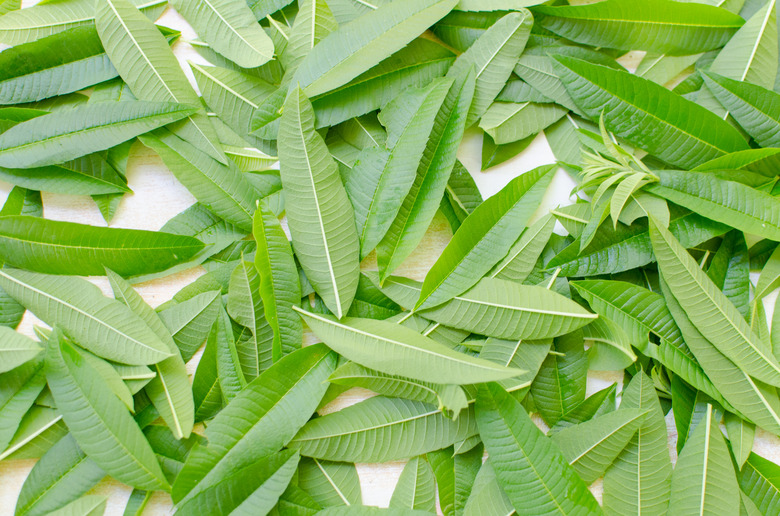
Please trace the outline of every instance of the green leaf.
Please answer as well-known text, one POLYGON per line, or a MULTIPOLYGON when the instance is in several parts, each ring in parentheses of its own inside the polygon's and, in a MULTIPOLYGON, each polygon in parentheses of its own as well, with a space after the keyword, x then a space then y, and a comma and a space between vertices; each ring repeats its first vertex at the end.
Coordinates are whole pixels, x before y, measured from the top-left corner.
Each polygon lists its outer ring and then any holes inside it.
POLYGON ((312 497, 320 506, 325 507, 345 505, 362 505, 362 498, 360 482, 355 465, 346 463, 323 461, 316 459, 303 458, 300 463, 298 471, 298 485, 312 497))
POLYGON ((172 336, 184 360, 189 361, 206 339, 217 316, 221 300, 221 293, 216 290, 199 294, 187 300, 169 307, 159 312, 160 318, 172 336))
POLYGON ((224 165, 200 150, 190 142, 183 140, 166 129, 140 136, 140 141, 159 154, 165 164, 177 178, 201 204, 226 221, 248 232, 252 227, 252 217, 256 208, 257 192, 244 174, 240 172, 234 163, 228 160, 228 164, 224 165))
POLYGON ((424 89, 408 89, 380 111, 380 120, 389 130, 387 149, 380 147, 369 147, 363 150, 345 184, 346 190, 355 209, 355 215, 361 246, 361 258, 367 256, 382 239, 396 217, 403 201, 415 180, 416 172, 437 115, 444 99, 452 85, 452 81, 436 80, 424 89))
POLYGON ((724 108, 734 117, 743 129, 762 147, 780 147, 780 95, 771 90, 745 82, 736 81, 720 75, 704 73, 704 79, 707 86, 724 108))
POLYGON ((206 513, 255 514, 268 514, 273 508, 295 474, 300 457, 297 452, 285 450, 256 462, 249 464, 218 479, 212 484, 178 506, 176 514, 189 515, 198 515, 206 513))
POLYGON ((467 116, 474 92, 474 81, 475 71, 469 67, 461 74, 452 76, 455 80, 439 111, 420 163, 415 180, 396 217, 383 239, 377 246, 377 263, 382 281, 390 275, 414 250, 422 239, 439 207, 451 173, 456 161, 457 150, 463 136, 467 116))
POLYGON ((115 297, 127 305, 165 343, 172 356, 154 365, 155 376, 146 387, 147 394, 176 439, 189 438, 194 422, 194 409, 191 388, 185 365, 170 333, 158 315, 126 281, 112 271, 106 270, 115 297))
POLYGON ((487 338, 479 353, 480 358, 493 361, 500 364, 525 369, 526 373, 511 379, 498 382, 507 392, 513 393, 519 401, 530 389, 532 382, 539 372, 551 348, 552 343, 550 339, 537 341, 511 341, 492 338, 487 338))
POLYGON ((446 384, 466 384, 505 379, 521 374, 521 370, 503 367, 453 350, 404 326, 384 321, 355 318, 346 318, 340 321, 327 316, 322 316, 299 310, 305 322, 328 346, 347 358, 360 364, 388 374, 399 375, 418 380, 446 384))
POLYGON ((317 44, 329 34, 338 28, 338 24, 328 4, 323 0, 309 0, 299 5, 299 10, 290 32, 286 47, 280 58, 288 74, 297 69, 301 62, 313 49, 317 44))
POLYGON ((13 439, 23 417, 33 405, 45 386, 46 380, 43 370, 43 364, 41 360, 26 363, 0 376, 3 386, 0 392, 0 449, 6 449, 13 439))
POLYGON ((0 326, 0 373, 5 373, 35 358, 43 349, 39 343, 24 335, 4 326, 0 326))
POLYGON ((14 459, 39 458, 58 440, 67 435, 68 429, 62 421, 62 415, 56 409, 35 405, 23 416, 14 438, 7 448, 0 455, 0 460, 5 458, 14 459))
POLYGON ((528 277, 536 264, 551 236, 555 225, 555 219, 549 213, 526 228, 502 261, 495 265, 493 269, 488 273, 488 277, 509 280, 522 284, 528 277))
POLYGON ((316 513, 322 516, 430 516, 434 513, 424 511, 394 508, 383 508, 371 506, 348 506, 330 507, 316 513))
POLYGON ((414 457, 405 465, 396 485, 389 503, 389 508, 426 511, 432 513, 436 511, 436 494, 434 473, 429 463, 423 457, 414 457))
POLYGON ((213 49, 242 67, 247 68, 259 67, 272 59, 274 54, 273 42, 259 25, 249 6, 242 2, 234 2, 227 0, 207 0, 202 2, 194 0, 173 0, 171 4, 192 26, 195 30, 213 49))
POLYGON ((717 422, 712 415, 712 406, 708 404, 705 417, 698 425, 679 456, 672 478, 672 488, 669 506, 669 511, 675 514, 686 515, 693 514, 698 515, 737 514, 739 510, 739 488, 727 446, 717 422))
POLYGON ((59 163, 112 147, 141 134, 183 118, 193 113, 193 108, 177 104, 157 102, 127 101, 128 102, 90 104, 36 118, 20 123, 0 135, 0 166, 12 168, 25 168, 59 163))
MULTIPOLYGON (((8 14, 0 23, 0 42, 9 45, 16 45, 29 42, 76 27, 84 25, 89 26, 94 25, 95 9, 95 3, 90 0, 77 0, 73 1, 56 1, 40 3, 8 14)), ((162 0, 132 0, 134 4, 151 19, 157 19, 166 7, 166 2, 162 0)))
POLYGON ((523 514, 602 514, 601 509, 587 487, 554 444, 538 429, 521 405, 497 384, 489 384, 479 388, 476 406, 476 414, 479 430, 498 480, 517 511, 523 514))
POLYGON ((33 467, 23 484, 16 503, 15 516, 42 516, 67 504, 85 494, 97 484, 106 474, 101 468, 80 449, 72 435, 68 435, 56 442, 33 467))
POLYGON ((88 495, 80 498, 55 511, 48 513, 54 516, 101 516, 105 511, 108 497, 99 495, 88 495))
POLYGON ((202 421, 211 419, 223 408, 224 400, 221 390, 219 375, 216 359, 216 341, 207 341, 192 380, 192 387, 195 412, 195 421, 202 421))
POLYGON ((630 5, 621 0, 608 0, 597 5, 555 6, 538 6, 532 11, 544 15, 540 20, 541 26, 559 35, 575 42, 596 47, 613 48, 624 50, 641 50, 672 54, 693 54, 715 49, 724 45, 744 23, 740 17, 724 9, 699 3, 675 2, 668 0, 650 0, 637 5, 630 5))
POLYGON ((600 478, 632 439, 641 425, 647 413, 637 409, 623 409, 603 415, 582 423, 564 428, 552 436, 552 441, 560 448, 563 455, 587 485, 600 478))
POLYGON ((738 474, 740 489, 751 499, 762 514, 770 514, 780 501, 780 467, 776 464, 752 452, 738 474))
POLYGON ((607 414, 615 411, 616 407, 615 403, 617 383, 613 383, 608 387, 594 393, 589 396, 566 414, 563 417, 551 430, 553 434, 561 429, 588 421, 595 417, 607 414))
POLYGON ((476 121, 485 114, 488 108, 503 88, 528 40, 533 22, 533 17, 525 8, 517 12, 509 13, 494 24, 465 52, 457 59, 448 75, 453 76, 464 73, 472 66, 476 72, 476 82, 475 91, 466 122, 466 127, 470 127, 476 121))
POLYGON ((735 230, 726 234, 707 271, 708 275, 718 287, 722 289, 727 298, 734 304, 742 315, 747 317, 750 309, 749 304, 750 291, 749 272, 749 256, 744 234, 735 230))
POLYGON ((607 469, 604 479, 603 505, 606 512, 612 514, 665 514, 668 505, 672 470, 667 443, 666 425, 659 401, 652 381, 644 372, 639 371, 623 391, 620 410, 628 408, 649 411, 637 432, 613 464, 607 469))
MULTIPOLYGON (((481 280, 470 290, 437 307, 414 312, 421 316, 445 325, 483 335, 509 340, 550 338, 568 333, 591 322, 595 317, 577 304, 557 293, 539 286, 522 285, 506 280, 493 279, 488 277, 481 280)), ((389 277, 384 284, 383 291, 401 306, 412 307, 418 293, 422 288, 418 282, 399 277, 389 277)))
POLYGON ((228 406, 219 413, 206 429, 207 446, 197 445, 190 454, 174 485, 172 496, 176 504, 192 497, 218 482, 222 478, 265 457, 275 454, 288 442, 316 408, 327 387, 325 381, 335 368, 337 358, 323 346, 316 345, 304 348, 285 357, 271 367, 239 393, 228 406))
POLYGON ((401 311, 400 307, 382 292, 366 274, 361 273, 358 288, 355 299, 348 313, 349 316, 382 320, 397 314, 401 311))
POLYGON ((535 135, 564 116, 569 110, 554 104, 543 104, 531 102, 516 103, 500 102, 495 102, 486 110, 478 126, 492 137, 495 143, 501 145, 525 139, 535 135))
POLYGON ((12 269, 0 269, 0 285, 3 289, 47 324, 60 326, 68 336, 99 356, 122 363, 135 364, 148 364, 155 363, 171 355, 167 347, 141 319, 117 301, 104 297, 98 288, 83 279, 47 275, 12 269))
MULTIPOLYGON (((261 278, 257 270, 251 262, 240 260, 237 266, 231 274, 227 302, 227 311, 233 320, 246 327, 250 330, 249 345, 252 361, 250 369, 252 379, 268 367, 272 359, 271 352, 271 343, 266 341, 264 335, 268 326, 264 313, 264 307, 261 295, 261 278)), ((228 324, 224 331, 230 331, 228 324)))
POLYGON ((717 349, 736 364, 757 378, 773 384, 780 382, 780 366, 772 355, 768 345, 757 336, 734 306, 701 270, 696 262, 671 234, 666 229, 651 222, 650 233, 660 270, 672 293, 696 328, 717 347, 717 349))
POLYGON ((780 201, 767 193, 735 181, 724 180, 708 172, 658 171, 659 182, 646 186, 646 190, 718 222, 730 225, 744 232, 775 240, 780 240, 780 201))
POLYGON ((341 25, 321 41, 303 60, 291 81, 291 85, 297 85, 310 97, 325 93, 345 84, 406 45, 431 25, 444 16, 454 5, 457 0, 395 0, 348 23, 341 25))
POLYGON ((604 124, 609 131, 633 144, 638 146, 668 163, 685 168, 693 167, 728 153, 746 149, 747 145, 739 133, 716 115, 650 81, 625 72, 594 64, 570 57, 556 56, 556 67, 567 90, 577 104, 594 121, 604 112, 604 124))
POLYGON ((489 459, 482 465, 474 482, 472 490, 464 509, 463 514, 466 516, 503 516, 510 515, 515 511, 506 494, 499 484, 493 467, 489 459))
POLYGON ((737 466, 741 469, 748 458, 753 447, 755 435, 755 425, 729 412, 724 415, 724 422, 728 435, 730 448, 735 459, 737 466))
MULTIPOLYGON (((226 403, 230 403, 248 384, 239 356, 230 318, 225 310, 220 307, 216 322, 212 328, 206 346, 213 346, 216 351, 216 365, 221 393, 226 403)), ((256 364, 260 364, 260 353, 257 349, 255 354, 256 364)), ((251 305, 247 308, 252 309, 251 305)))
POLYGON ((512 10, 517 10, 522 7, 527 7, 538 4, 543 2, 537 0, 460 0, 454 10, 461 11, 489 11, 512 10))
POLYGON ((307 277, 330 310, 340 318, 347 312, 356 292, 359 276, 359 242, 353 216, 353 210, 341 181, 336 163, 330 155, 321 136, 314 130, 314 112, 308 100, 300 89, 296 89, 286 102, 279 132, 279 150, 282 180, 285 194, 289 227, 295 252, 307 277))
MULTIPOLYGON (((97 3, 97 9, 94 14, 97 31, 111 61, 136 98, 143 100, 184 103, 193 106, 200 106, 200 99, 190 85, 165 39, 155 26, 127 0, 103 0, 97 3)), ((204 110, 202 108, 172 129, 176 134, 218 161, 225 163, 227 159, 218 143, 219 139, 204 110)))
POLYGON ((532 383, 530 391, 537 409, 542 418, 549 426, 553 426, 573 411, 585 400, 588 363, 581 332, 577 332, 556 341, 553 349, 556 353, 547 355, 532 383))
POLYGON ((415 309, 424 309, 439 305, 468 290, 498 262, 501 256, 505 255, 520 235, 531 216, 536 210, 552 179, 554 166, 550 165, 537 168, 514 179, 497 194, 487 199, 469 215, 427 274, 415 309))
POLYGON ((10 265, 40 272, 56 274, 101 275, 105 267, 115 269, 120 274, 125 276, 162 271, 189 258, 204 248, 203 244, 194 238, 151 231, 105 228, 28 216, 9 216, 0 218, 0 256, 10 265))
POLYGON ((480 444, 469 451, 455 455, 452 447, 446 448, 427 454, 427 458, 433 468, 439 495, 439 502, 444 516, 450 516, 454 514, 462 514, 482 464, 483 448, 480 444))
POLYGON ((321 459, 352 462, 382 462, 407 458, 427 453, 474 435, 477 431, 472 411, 463 414, 454 421, 447 418, 434 406, 415 401, 377 396, 325 416, 314 419, 307 423, 290 443, 290 448, 299 449, 302 455, 321 459))
POLYGON ((55 400, 64 420, 80 447, 95 463, 115 478, 134 487, 150 490, 163 489, 167 490, 169 486, 149 445, 138 426, 121 403, 107 387, 97 371, 84 361, 81 355, 56 332, 50 338, 46 361, 46 375, 55 400))

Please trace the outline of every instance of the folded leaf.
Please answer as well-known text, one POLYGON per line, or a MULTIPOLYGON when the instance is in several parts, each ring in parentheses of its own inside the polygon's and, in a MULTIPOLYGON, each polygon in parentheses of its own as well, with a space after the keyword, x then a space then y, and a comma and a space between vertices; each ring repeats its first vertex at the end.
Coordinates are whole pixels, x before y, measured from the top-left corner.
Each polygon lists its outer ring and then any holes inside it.
POLYGON ((99 466, 115 478, 134 487, 150 490, 162 489, 167 490, 169 486, 149 444, 138 426, 122 404, 107 387, 97 371, 84 361, 73 346, 64 341, 56 330, 50 338, 46 361, 46 376, 56 403, 67 425, 80 447, 99 466))
POLYGON ((455 351, 404 326, 384 321, 355 318, 346 318, 340 321, 299 310, 305 322, 327 345, 350 360, 385 373, 403 376, 418 380, 446 384, 466 384, 505 379, 521 374, 521 370, 508 368, 455 351))
POLYGON ((539 413, 545 423, 552 427, 562 420, 567 419, 579 408, 586 398, 588 363, 588 356, 584 348, 583 336, 581 332, 575 332, 569 335, 556 339, 551 350, 556 353, 546 355, 531 385, 530 392, 539 413))
POLYGON ((454 514, 462 514, 477 477, 482 465, 483 447, 478 445, 466 453, 453 454, 454 448, 446 448, 426 455, 435 475, 441 509, 445 516, 450 516, 454 514))
POLYGON ((533 12, 545 15, 540 20, 541 26, 559 35, 575 42, 592 46, 628 50, 643 50, 676 55, 697 53, 715 49, 724 45, 745 22, 740 17, 716 6, 665 0, 649 0, 636 5, 619 0, 609 0, 598 5, 557 6, 541 6, 534 8, 533 12))
POLYGON ((93 153, 81 157, 69 162, 41 167, 22 169, 0 167, 0 178, 13 184, 34 190, 73 195, 92 195, 130 192, 126 181, 106 160, 100 153, 93 153))
POLYGON ((244 389, 209 425, 206 432, 208 446, 197 445, 190 454, 174 485, 172 495, 176 504, 189 499, 213 485, 223 478, 263 458, 275 454, 289 441, 315 410, 327 387, 325 381, 335 367, 336 357, 323 346, 315 345, 297 351, 280 360, 244 389))
POLYGON ((200 37, 211 46, 211 48, 242 67, 247 68, 259 67, 273 58, 274 50, 272 41, 259 25, 254 15, 245 2, 236 2, 229 0, 173 0, 171 4, 193 27, 200 37))
POLYGON ((159 312, 160 319, 171 334, 184 360, 188 362, 205 341, 216 318, 221 301, 221 291, 211 291, 199 294, 187 300, 167 308, 159 312))
POLYGON ((481 120, 479 125, 485 132, 491 136, 496 144, 502 145, 521 140, 534 136, 542 130, 556 122, 567 113, 566 109, 554 104, 542 104, 530 102, 517 103, 495 102, 487 110, 481 120))
MULTIPOLYGON (((200 106, 200 99, 192 88, 167 43, 156 27, 127 0, 103 0, 97 3, 97 9, 94 15, 97 31, 111 61, 136 98, 143 100, 184 103, 196 107, 200 106)), ((204 110, 202 108, 173 128, 176 134, 224 164, 227 159, 219 144, 219 140, 204 110)))
POLYGON ((0 326, 0 373, 4 373, 13 369, 35 358, 43 349, 37 342, 22 334, 17 332, 10 328, 5 326, 0 326))
POLYGON ((350 505, 362 505, 362 498, 360 482, 355 465, 346 463, 323 461, 305 458, 300 463, 298 471, 298 485, 311 496, 322 507, 350 505))
POLYGON ((556 56, 556 67, 567 90, 580 108, 594 121, 604 112, 604 123, 608 130, 645 150, 666 162, 684 168, 694 167, 710 160, 731 152, 747 149, 747 144, 738 132, 726 122, 704 108, 693 103, 648 80, 623 72, 569 57, 556 56))
POLYGON ((353 215, 353 210, 341 181, 336 163, 330 155, 321 136, 314 130, 314 112, 308 100, 300 89, 296 89, 286 102, 279 133, 279 150, 281 174, 286 200, 287 214, 294 250, 308 279, 330 310, 340 318, 347 312, 356 292, 359 275, 359 243, 353 215))
POLYGON ((435 407, 424 403, 400 399, 377 396, 325 416, 314 419, 307 423, 290 443, 289 447, 299 450, 302 455, 321 459, 352 462, 382 462, 402 459, 430 452, 476 434, 477 430, 472 411, 462 414, 454 421, 447 418, 435 407))
POLYGON ((437 306, 468 290, 506 254, 520 235, 531 216, 536 210, 552 179, 553 166, 543 166, 526 173, 513 180, 497 194, 487 199, 469 215, 427 274, 415 309, 423 309, 437 306))
POLYGON ((757 336, 734 306, 712 282, 688 253, 666 229, 651 222, 650 233, 660 270, 672 293, 696 328, 716 346, 718 350, 751 375, 774 385, 780 384, 780 366, 772 355, 768 345, 757 336))
POLYGON ((678 459, 672 478, 672 488, 669 506, 669 511, 679 515, 734 514, 739 513, 739 488, 727 446, 716 420, 713 417, 712 405, 708 405, 705 417, 697 426, 693 434, 686 443, 678 459))
POLYGON ((46 384, 42 360, 35 360, 21 365, 17 368, 5 373, 0 377, 3 387, 0 397, 0 449, 6 449, 16 434, 23 416, 29 411, 44 388, 46 384))
POLYGON ((191 115, 195 108, 172 103, 131 101, 114 103, 101 103, 76 107, 71 110, 61 111, 20 123, 0 135, 0 166, 12 168, 25 168, 59 163, 112 147, 141 134, 191 115))
POLYGON ((763 514, 770 513, 780 500, 780 466, 752 452, 738 475, 740 489, 754 502, 757 509, 763 514))
POLYGON ((495 383, 480 387, 476 405, 476 415, 480 433, 500 484, 517 511, 523 514, 602 514, 600 507, 587 487, 554 444, 539 430, 519 403, 495 383))
POLYGON ((47 324, 60 326, 67 335, 95 354, 114 361, 130 364, 148 364, 155 363, 171 355, 167 347, 148 326, 127 308, 117 301, 104 297, 98 288, 83 279, 48 275, 12 269, 1 269, 0 274, 0 285, 3 289, 47 324))
POLYGON ((436 500, 435 477, 429 463, 420 457, 415 457, 406 464, 399 478, 389 503, 389 508, 426 511, 433 513, 436 509, 436 500))

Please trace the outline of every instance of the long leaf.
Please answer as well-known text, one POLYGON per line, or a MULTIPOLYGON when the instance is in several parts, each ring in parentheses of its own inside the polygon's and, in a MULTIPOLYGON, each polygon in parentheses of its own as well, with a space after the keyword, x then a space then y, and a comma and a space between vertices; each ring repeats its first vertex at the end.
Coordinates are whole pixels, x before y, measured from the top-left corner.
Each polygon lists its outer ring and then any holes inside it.
POLYGON ((453 454, 454 448, 446 448, 426 455, 433 469, 439 496, 440 505, 445 516, 458 515, 463 514, 464 509, 482 465, 483 447, 478 445, 473 449, 465 453, 453 454))
POLYGON ((487 110, 481 120, 479 125, 487 134, 491 136, 496 144, 503 145, 525 139, 535 135, 561 118, 567 113, 566 109, 554 104, 543 104, 531 102, 516 103, 502 102, 495 102, 487 110))
POLYGON ((725 440, 713 416, 712 406, 708 404, 705 417, 697 426, 693 434, 686 443, 678 459, 672 478, 672 488, 669 506, 669 511, 679 515, 735 514, 739 513, 739 487, 725 440))
POLYGON ((556 56, 557 68, 567 90, 577 104, 591 119, 596 120, 604 111, 604 123, 608 130, 667 162, 684 168, 693 167, 728 153, 746 149, 747 145, 739 133, 716 115, 648 80, 617 70, 569 57, 556 56))
POLYGON ((51 337, 46 360, 46 376, 57 404, 69 429, 79 445, 91 459, 113 477, 134 487, 151 490, 170 488, 150 446, 136 423, 121 403, 106 386, 96 370, 83 360, 76 350, 55 332, 51 337))
POLYGON ((359 242, 353 215, 353 210, 341 181, 336 163, 330 155, 321 136, 314 130, 314 113, 310 103, 301 90, 296 89, 286 102, 279 133, 279 148, 281 175, 285 193, 288 221, 294 249, 307 277, 327 306, 340 318, 347 312, 356 292, 359 275, 359 242))
POLYGON ((780 466, 752 452, 738 475, 739 483, 742 491, 751 499, 762 514, 770 514, 780 501, 780 466))
POLYGON ((213 49, 242 67, 247 68, 259 67, 273 58, 274 51, 273 42, 258 24, 254 15, 246 3, 227 0, 173 0, 171 4, 193 27, 196 31, 213 49))
POLYGON ((505 255, 520 235, 531 216, 536 210, 552 179, 553 166, 543 166, 526 173, 513 180, 497 194, 485 201, 468 216, 438 259, 427 274, 415 309, 423 309, 437 306, 469 289, 499 261, 500 257, 505 255))
POLYGON ((303 459, 299 465, 298 474, 298 485, 308 493, 318 503, 323 507, 346 505, 362 505, 362 498, 360 482, 355 465, 346 463, 323 461, 316 459, 303 459))
POLYGON ((330 347, 347 358, 365 366, 387 373, 424 381, 446 384, 466 384, 505 379, 520 374, 521 370, 503 367, 453 350, 404 326, 384 321, 355 318, 347 318, 340 321, 299 310, 307 325, 330 347))
POLYGON ((217 316, 221 296, 219 291, 210 291, 193 296, 192 298, 164 309, 159 312, 160 319, 171 334, 184 360, 188 362, 204 342, 217 316))
MULTIPOLYGON (((188 81, 167 43, 156 27, 127 0, 105 0, 98 2, 95 17, 96 28, 109 58, 136 98, 146 100, 182 103, 200 107, 200 100, 188 81)), ((174 128, 177 134, 219 161, 225 163, 227 159, 218 143, 218 137, 202 108, 174 128)))
POLYGON ((210 424, 206 433, 209 444, 205 446, 198 445, 192 451, 176 480, 172 494, 175 502, 180 503, 186 498, 190 498, 217 482, 223 477, 260 459, 278 452, 307 420, 318 404, 326 388, 324 382, 335 367, 336 357, 323 346, 310 346, 289 355, 278 362, 245 388, 210 424))
POLYGON ((530 393, 534 400, 538 411, 543 420, 551 427, 556 425, 560 421, 566 419, 585 402, 587 380, 588 358, 584 346, 583 336, 581 332, 576 332, 556 340, 552 349, 555 353, 546 356, 531 384, 530 393))
POLYGON ((101 275, 105 266, 124 276, 161 271, 189 258, 204 248, 203 244, 195 238, 150 231, 104 228, 27 216, 0 217, 0 256, 10 265, 40 272, 56 274, 101 275))
POLYGON ((301 63, 290 84, 300 86, 309 97, 325 93, 345 84, 404 46, 451 10, 457 0, 395 0, 374 11, 369 12, 357 19, 341 26, 322 40, 301 63))
POLYGON ((651 222, 650 232, 656 256, 665 281, 693 324, 728 358, 755 377, 776 385, 780 382, 780 366, 772 355, 768 345, 757 336, 734 306, 712 282, 688 253, 666 229, 651 222))
POLYGON ((0 326, 0 373, 4 373, 13 369, 35 358, 43 349, 40 344, 32 339, 5 326, 0 326))
POLYGON ((121 303, 103 296, 99 289, 82 279, 53 276, 12 269, 1 269, 0 274, 0 286, 11 296, 48 324, 60 326, 66 334, 97 355, 122 363, 135 364, 149 364, 158 362, 171 354, 166 345, 140 319, 121 303))
POLYGON ((539 21, 541 26, 561 36, 576 42, 592 46, 628 50, 643 50, 671 54, 693 54, 715 49, 724 45, 744 23, 742 18, 724 9, 708 5, 666 0, 651 0, 635 5, 619 0, 607 0, 596 5, 558 6, 538 6, 532 10, 545 16, 539 21))
POLYGON ((290 443, 290 448, 299 449, 302 455, 320 459, 353 462, 381 462, 406 458, 430 452, 476 434, 477 430, 472 413, 463 414, 454 421, 446 418, 436 407, 423 403, 400 399, 377 396, 307 423, 290 443))
POLYGON ((542 434, 519 403, 495 383, 480 387, 476 405, 477 420, 482 438, 499 482, 517 511, 523 514, 602 514, 600 507, 586 486, 555 445, 542 434))
POLYGON ((194 113, 194 108, 170 103, 131 101, 126 102, 90 104, 36 118, 19 124, 0 135, 0 166, 12 168, 26 168, 61 163, 90 153, 107 149, 141 134, 186 117, 194 113))
POLYGON ((24 364, 2 375, 3 390, 0 394, 0 448, 6 449, 13 439, 18 429, 23 416, 29 411, 45 386, 46 381, 41 360, 36 360, 24 364))
POLYGON ((436 501, 435 478, 430 464, 423 457, 415 457, 406 464, 399 478, 389 503, 389 508, 394 508, 434 512, 436 508, 436 501))

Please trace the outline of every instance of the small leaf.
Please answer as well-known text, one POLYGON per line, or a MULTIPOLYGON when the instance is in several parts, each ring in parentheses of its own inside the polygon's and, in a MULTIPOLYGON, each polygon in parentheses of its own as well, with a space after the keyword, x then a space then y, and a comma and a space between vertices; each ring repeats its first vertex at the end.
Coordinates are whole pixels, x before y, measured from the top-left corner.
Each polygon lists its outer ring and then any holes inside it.
POLYGON ((435 479, 432 468, 423 457, 415 457, 406 464, 399 478, 389 503, 391 508, 426 511, 433 513, 436 509, 436 500, 435 479))
POLYGON ((312 497, 320 506, 325 507, 345 505, 362 505, 361 485, 355 465, 341 462, 331 462, 305 458, 300 461, 298 472, 298 485, 312 497))
POLYGON ((740 488, 754 503, 756 507, 763 514, 771 513, 780 501, 780 466, 752 452, 738 475, 740 488))
POLYGON ((753 447, 755 435, 755 425, 754 425, 731 413, 727 412, 724 416, 724 423, 728 434, 730 447, 739 469, 742 468, 749 456, 753 447))
POLYGON ((13 369, 35 358, 43 349, 37 342, 5 326, 0 326, 0 373, 4 373, 13 369))

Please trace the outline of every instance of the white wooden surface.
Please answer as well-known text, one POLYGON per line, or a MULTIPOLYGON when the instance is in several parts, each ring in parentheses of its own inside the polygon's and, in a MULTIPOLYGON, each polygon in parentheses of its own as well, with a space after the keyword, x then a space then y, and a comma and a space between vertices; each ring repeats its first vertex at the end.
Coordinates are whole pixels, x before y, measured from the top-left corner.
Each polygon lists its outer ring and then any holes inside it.
MULTIPOLYGON (((112 223, 113 227, 157 230, 168 220, 193 203, 194 199, 165 167, 157 155, 137 143, 133 148, 128 167, 128 182, 134 193, 124 197, 112 223)), ((459 158, 471 173, 484 197, 492 196, 514 177, 539 165, 554 162, 554 158, 543 136, 539 136, 521 155, 485 173, 480 172, 481 138, 477 132, 468 132, 459 151, 459 158)), ((404 462, 381 464, 358 464, 358 470, 362 487, 364 505, 387 506, 404 462)), ((438 214, 421 245, 398 270, 398 274, 421 280, 451 237, 450 225, 438 214)), ((43 193, 44 216, 48 218, 104 226, 104 221, 93 201, 87 196, 69 196, 43 193)), ((21 486, 35 461, 31 460, 0 461, 0 514, 12 514, 21 486)), ((157 306, 171 298, 177 291, 204 272, 198 268, 166 278, 137 285, 138 291, 150 305, 157 306)), ((186 43, 197 36, 177 13, 169 8, 158 22, 182 31, 183 36, 173 49, 194 85, 187 60, 208 64, 186 43)), ((106 478, 90 493, 107 495, 109 499, 106 515, 121 514, 131 490, 127 486, 106 478)), ((563 171, 559 170, 536 217, 559 204, 567 204, 573 183, 563 171)), ((774 461, 780 461, 780 440, 759 430, 754 451, 774 461)), ((588 381, 588 395, 622 379, 622 373, 591 372, 588 381)), ((333 411, 357 402, 371 395, 367 390, 352 389, 326 407, 325 412, 333 411)), ((170 497, 164 493, 156 493, 143 514, 160 515, 173 513, 170 497)), ((667 421, 670 453, 675 460, 676 431, 670 411, 667 421)), ((33 324, 43 324, 27 312, 19 330, 31 336, 33 324)), ((89 278, 109 295, 110 291, 106 278, 89 278)), ((0 181, 0 204, 4 201, 12 186, 0 181)), ((376 269, 373 252, 362 264, 363 269, 376 269)), ((590 488, 600 501, 601 495, 601 480, 590 488)), ((194 373, 198 356, 188 364, 189 373, 194 373)), ((306 342, 313 342, 312 335, 307 335, 306 342)), ((535 417, 536 423, 543 427, 542 421, 535 417)), ((636 63, 638 55, 628 60, 636 63)), ((772 306, 767 306, 767 312, 772 314, 772 306)), ((25 6, 36 2, 25 0, 25 6)))

